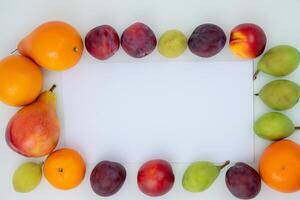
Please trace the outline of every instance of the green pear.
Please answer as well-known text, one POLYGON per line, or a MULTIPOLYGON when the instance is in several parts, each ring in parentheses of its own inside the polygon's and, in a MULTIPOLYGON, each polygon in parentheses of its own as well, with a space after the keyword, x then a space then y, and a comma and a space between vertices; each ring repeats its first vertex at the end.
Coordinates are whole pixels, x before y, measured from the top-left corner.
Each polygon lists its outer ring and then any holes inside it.
POLYGON ((270 75, 277 76, 275 77, 285 76, 291 73, 298 67, 300 60, 300 55, 299 51, 295 48, 291 46, 287 45, 281 45, 274 47, 267 51, 258 62, 257 70, 259 70, 255 73, 255 77, 259 71, 261 71, 270 75))
POLYGON ((278 110, 285 110, 291 108, 298 102, 300 95, 300 89, 299 85, 291 81, 287 80, 274 80, 265 85, 261 90, 258 95, 267 106, 273 109, 278 110))
POLYGON ((166 57, 171 58, 175 58, 179 56, 186 50, 187 46, 187 39, 185 35, 180 31, 176 30, 170 30, 163 33, 163 34, 160 38, 158 44, 158 50, 160 54, 166 57))
POLYGON ((254 130, 256 134, 257 135, 262 138, 273 141, 280 140, 289 136, 294 133, 295 127, 295 126, 293 122, 285 115, 281 113, 277 112, 271 112, 263 115, 259 118, 256 121, 254 125, 254 130))
POLYGON ((220 171, 227 165, 229 164, 229 161, 226 161, 223 165, 219 166, 217 166, 210 162, 204 161, 197 161, 199 162, 195 162, 188 166, 188 167, 185 172, 182 180, 182 184, 185 189, 190 192, 201 192, 205 190, 210 187, 219 175, 220 171))
POLYGON ((12 179, 14 190, 17 192, 26 193, 24 192, 29 192, 36 188, 40 182, 42 177, 42 164, 38 164, 33 162, 26 162, 19 166, 15 171, 12 179))

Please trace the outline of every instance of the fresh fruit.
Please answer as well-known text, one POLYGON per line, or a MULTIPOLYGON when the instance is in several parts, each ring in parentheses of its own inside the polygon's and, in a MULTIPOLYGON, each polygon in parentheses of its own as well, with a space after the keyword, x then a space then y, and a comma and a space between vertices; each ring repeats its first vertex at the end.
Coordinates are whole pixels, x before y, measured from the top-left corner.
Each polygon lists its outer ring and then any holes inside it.
POLYGON ((119 37, 115 29, 112 27, 108 25, 103 25, 96 27, 89 31, 85 38, 85 45, 88 52, 94 57, 101 60, 105 60, 109 58, 115 54, 115 53, 119 48, 120 42, 119 37))
POLYGON ((193 53, 198 56, 203 57, 210 57, 215 55, 222 50, 226 42, 226 36, 223 30, 218 26, 214 24, 202 24, 195 29, 191 35, 188 41, 188 46, 192 53, 193 53))
POLYGON ((239 162, 234 165, 234 166, 230 167, 226 173, 225 181, 228 189, 235 197, 242 199, 251 199, 257 196, 260 191, 261 187, 261 179, 258 173, 250 166, 244 163, 239 162))
POLYGON ((5 103, 9 105, 16 106, 21 106, 26 105, 34 101, 40 93, 42 88, 43 83, 43 79, 41 71, 39 67, 33 62, 29 59, 23 56, 17 55, 12 55, 6 57, 0 61, 0 100, 5 103))
POLYGON ((59 189, 66 190, 71 189, 79 185, 84 178, 86 169, 84 160, 78 152, 72 149, 66 148, 61 149, 57 150, 50 154, 47 158, 44 165, 44 174, 49 183, 53 186, 59 189))
POLYGON ((175 179, 171 165, 166 161, 164 160, 150 160, 142 165, 138 172, 137 179, 139 189, 145 194, 151 196, 160 196, 165 194, 172 188, 175 179))
POLYGON ((284 76, 285 76, 291 73, 298 67, 300 60, 300 55, 299 51, 295 48, 291 46, 287 45, 281 45, 274 47, 267 51, 259 61, 258 64, 254 79, 256 78, 257 74, 261 71, 270 75, 277 76, 277 77, 284 76))
POLYGON ((219 166, 217 166, 210 162, 204 161, 198 161, 200 162, 195 162, 190 165, 189 166, 186 170, 183 177, 182 182, 183 187, 188 191, 191 192, 201 192, 209 188, 213 183, 219 175, 221 170, 230 163, 227 160, 223 165, 219 166))
POLYGON ((14 190, 17 192, 23 192, 21 193, 29 192, 35 189, 39 184, 41 180, 42 176, 42 164, 38 164, 33 162, 26 162, 19 166, 15 171, 12 179, 14 190))
POLYGON ((124 167, 120 164, 115 162, 107 161, 102 161, 95 166, 90 176, 90 183, 92 188, 95 193, 101 196, 110 196, 118 192, 122 186, 126 178, 126 171, 124 167))
POLYGON ((6 140, 11 149, 18 153, 27 157, 38 157, 46 155, 52 152, 56 146, 58 142, 60 134, 60 124, 56 112, 56 97, 53 91, 55 87, 55 84, 51 89, 40 94, 36 101, 29 105, 19 110, 10 120, 7 126, 6 131, 6 140))
POLYGON ((146 25, 142 23, 138 22, 136 22, 125 29, 121 37, 121 43, 122 47, 127 54, 131 56, 136 58, 140 58, 145 56, 149 54, 155 49, 157 41, 155 36, 152 30, 146 25))
POLYGON ((295 192, 300 190, 300 145, 290 140, 282 140, 273 143, 266 148, 261 156, 260 160, 259 167, 260 174, 264 182, 269 186, 275 190, 286 193, 295 192))
POLYGON ((263 87, 259 93, 259 96, 266 105, 271 108, 275 110, 285 110, 291 108, 298 102, 300 95, 300 89, 299 85, 291 81, 287 80, 275 80, 270 82, 263 87))
POLYGON ((293 122, 285 115, 281 113, 277 112, 271 112, 263 115, 257 120, 256 121, 254 125, 254 130, 256 134, 257 135, 262 138, 269 140, 279 140, 285 138, 289 136, 294 132, 295 128, 295 126, 293 122))
POLYGON ((18 45, 18 49, 19 53, 34 60, 37 64, 49 70, 65 70, 70 68, 77 64, 82 55, 83 49, 83 43, 81 37, 79 33, 75 28, 68 24, 64 22, 58 21, 51 21, 43 24, 39 26, 23 39, 21 41, 18 45))
POLYGON ((267 40, 266 36, 262 28, 255 24, 249 23, 245 23, 237 26, 232 29, 230 36, 229 47, 234 54, 242 58, 249 59, 255 58, 262 54, 265 48, 267 40))
POLYGON ((158 49, 160 54, 166 57, 170 58, 174 58, 179 56, 186 50, 187 46, 187 39, 185 35, 180 31, 176 30, 170 30, 166 32, 160 37, 158 44, 158 49))

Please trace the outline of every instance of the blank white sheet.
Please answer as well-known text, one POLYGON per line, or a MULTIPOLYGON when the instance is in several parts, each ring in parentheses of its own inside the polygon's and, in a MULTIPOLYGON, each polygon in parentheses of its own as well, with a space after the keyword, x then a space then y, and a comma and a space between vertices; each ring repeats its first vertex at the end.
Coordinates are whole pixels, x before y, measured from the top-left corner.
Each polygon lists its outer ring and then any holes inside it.
POLYGON ((63 90, 64 132, 66 145, 78 149, 84 156, 89 163, 95 163, 104 159, 115 160, 127 163, 134 163, 156 158, 166 159, 172 162, 184 163, 199 160, 210 160, 216 162, 221 162, 225 160, 251 162, 254 158, 254 137, 252 129, 253 119, 253 83, 252 79, 253 65, 251 61, 203 61, 199 62, 161 62, 145 63, 141 62, 129 63, 117 63, 99 62, 99 64, 80 64, 73 69, 63 74, 63 90))

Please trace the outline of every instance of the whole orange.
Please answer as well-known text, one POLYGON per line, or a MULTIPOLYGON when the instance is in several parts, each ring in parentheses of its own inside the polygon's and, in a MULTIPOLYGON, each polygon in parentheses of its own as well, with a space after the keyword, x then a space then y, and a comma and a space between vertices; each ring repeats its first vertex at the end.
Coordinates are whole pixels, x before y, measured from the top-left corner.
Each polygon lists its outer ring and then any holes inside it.
POLYGON ((83 50, 83 42, 81 37, 78 31, 74 27, 67 23, 59 21, 51 21, 43 24, 39 26, 35 29, 19 43, 18 48, 19 53, 26 56, 31 58, 38 64, 43 67, 50 70, 65 70, 75 65, 79 60, 82 54, 83 50))
POLYGON ((280 140, 282 141, 275 142, 268 146, 264 151, 260 159, 259 168, 260 174, 264 182, 269 186, 274 189, 278 191, 287 193, 290 192, 297 192, 300 188, 300 146, 296 143, 290 140, 280 140))
POLYGON ((84 160, 78 152, 74 150, 67 148, 64 148, 57 150, 50 154, 46 160, 44 164, 44 174, 49 183, 55 187, 59 189, 66 190, 71 189, 79 185, 84 178, 86 169, 84 160))
POLYGON ((42 88, 43 82, 43 77, 40 69, 38 65, 28 58, 20 55, 12 55, 6 57, 0 61, 0 100, 5 103, 9 105, 16 106, 22 106, 30 103, 34 101, 40 93, 42 88))

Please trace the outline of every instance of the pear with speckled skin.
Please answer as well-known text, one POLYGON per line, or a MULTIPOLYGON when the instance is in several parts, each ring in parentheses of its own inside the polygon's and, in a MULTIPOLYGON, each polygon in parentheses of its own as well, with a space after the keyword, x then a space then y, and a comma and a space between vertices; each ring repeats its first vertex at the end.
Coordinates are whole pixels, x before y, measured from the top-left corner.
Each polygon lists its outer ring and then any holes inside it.
POLYGON ((300 86, 294 82, 287 80, 275 80, 270 82, 263 87, 259 93, 259 96, 264 103, 266 105, 271 108, 275 110, 284 110, 289 109, 296 105, 299 99, 300 95, 300 86))
POLYGON ((261 71, 270 75, 278 77, 283 76, 289 75, 291 73, 297 68, 300 62, 300 55, 299 51, 295 48, 291 46, 287 45, 279 45, 274 47, 267 51, 259 61, 257 67, 258 69, 254 78, 256 78, 257 72, 261 71))
POLYGON ((190 192, 201 192, 209 188, 217 178, 219 176, 220 172, 223 168, 229 164, 229 161, 226 161, 223 165, 219 166, 217 166, 210 162, 206 161, 197 161, 199 162, 195 162, 188 166, 188 167, 185 172, 182 180, 182 184, 185 190, 189 191, 190 192))
POLYGON ((185 35, 180 31, 176 30, 168 30, 170 31, 166 31, 160 38, 158 44, 158 49, 160 54, 166 57, 171 58, 175 58, 179 56, 186 50, 187 46, 187 39, 185 35))
POLYGON ((34 162, 26 162, 19 166, 14 173, 12 180, 14 189, 17 192, 25 193, 34 190, 39 184, 41 180, 42 176, 42 164, 38 164, 34 162))
POLYGON ((270 112, 263 115, 257 119, 254 125, 254 130, 256 134, 257 135, 262 138, 268 140, 275 141, 280 140, 289 136, 294 133, 295 127, 294 123, 285 115, 281 113, 277 112, 270 112))

